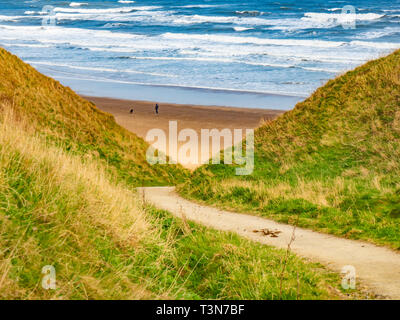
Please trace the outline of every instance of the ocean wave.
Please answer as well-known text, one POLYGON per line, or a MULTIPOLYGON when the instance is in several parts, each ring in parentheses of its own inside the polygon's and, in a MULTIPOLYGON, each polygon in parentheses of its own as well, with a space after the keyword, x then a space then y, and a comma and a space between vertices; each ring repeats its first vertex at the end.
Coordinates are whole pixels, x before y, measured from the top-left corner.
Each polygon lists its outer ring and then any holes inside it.
POLYGON ((323 61, 344 62, 348 61, 355 62, 363 61, 383 49, 397 48, 400 44, 390 43, 359 41, 346 42, 321 40, 273 39, 228 35, 206 34, 166 33, 156 36, 150 36, 138 34, 76 28, 69 28, 55 27, 51 28, 16 26, 5 26, 1 26, 0 39, 13 39, 59 45, 64 44, 94 51, 125 52, 136 52, 141 50, 152 51, 158 50, 166 52, 176 50, 194 50, 197 54, 202 52, 222 57, 232 55, 268 55, 283 59, 300 59, 316 61, 323 61), (370 52, 362 49, 362 47, 369 47, 376 50, 370 52), (337 48, 335 52, 330 49, 337 48))
MULTIPOLYGON (((367 41, 357 41, 347 42, 316 40, 272 39, 214 34, 200 34, 166 33, 154 36, 101 30, 55 27, 51 28, 16 26, 0 26, 0 39, 9 39, 7 43, 13 41, 30 41, 39 45, 56 46, 60 49, 73 47, 103 53, 107 52, 124 53, 132 59, 154 61, 159 60, 171 61, 171 66, 179 65, 179 61, 195 61, 207 64, 231 63, 270 68, 296 68, 311 72, 318 72, 335 74, 346 70, 372 58, 378 57, 385 49, 398 48, 400 44, 386 43, 367 41)), ((110 72, 124 72, 118 69, 101 70, 97 71, 110 72)), ((138 73, 133 69, 129 73, 138 73)), ((22 48, 25 43, 18 43, 22 48)), ((73 68, 75 66, 64 66, 73 68)), ((87 71, 96 71, 89 69, 87 71)))
POLYGON ((155 76, 162 77, 177 77, 174 75, 172 75, 161 73, 145 72, 136 70, 126 69, 103 68, 99 67, 95 67, 79 66, 59 63, 55 63, 36 61, 28 61, 30 60, 24 62, 34 65, 41 65, 58 67, 62 67, 66 68, 73 69, 88 71, 102 72, 117 73, 125 73, 138 74, 155 76))
POLYGON ((126 33, 113 32, 106 30, 96 30, 77 28, 66 28, 54 26, 54 27, 43 28, 42 26, 16 26, 0 25, 1 32, 0 33, 0 38, 4 38, 6 37, 11 39, 31 41, 37 41, 43 43, 65 43, 67 44, 73 42, 84 45, 90 44, 102 46, 119 45, 123 39, 125 41, 131 41, 133 45, 135 41, 139 39, 145 39, 145 36, 126 33))
POLYGON ((265 19, 258 18, 226 16, 206 16, 200 15, 194 14, 196 15, 185 16, 187 15, 179 15, 171 16, 169 23, 178 24, 191 24, 214 23, 229 24, 246 25, 251 25, 249 26, 258 25, 269 25, 271 22, 265 19))
POLYGON ((177 8, 214 8, 227 6, 223 4, 208 5, 206 4, 193 4, 191 5, 187 5, 177 6, 177 8))
POLYGON ((223 35, 207 34, 190 34, 168 33, 163 34, 163 38, 170 39, 179 39, 207 41, 222 43, 241 44, 271 45, 284 46, 296 46, 319 47, 330 48, 339 47, 347 43, 343 42, 334 41, 314 40, 284 39, 270 39, 251 37, 239 37, 223 35))
POLYGON ((357 39, 365 40, 364 39, 368 40, 377 39, 385 37, 390 36, 397 34, 400 34, 400 27, 386 27, 381 30, 376 30, 364 32, 356 36, 357 39))
MULTIPOLYGON (((369 59, 371 53, 361 52, 355 52, 357 53, 343 51, 339 52, 334 52, 328 48, 318 48, 296 47, 282 47, 270 46, 266 47, 254 46, 238 46, 236 50, 227 50, 227 45, 213 45, 211 49, 205 44, 201 53, 204 56, 222 58, 220 57, 235 58, 249 59, 247 57, 256 57, 269 58, 275 61, 280 61, 280 64, 307 63, 329 63, 337 65, 343 65, 352 64, 357 65, 369 59)), ((196 50, 186 49, 182 49, 179 51, 182 55, 191 56, 199 56, 200 52, 199 53, 200 46, 196 46, 196 50)), ((231 45, 229 49, 233 49, 231 45)))
MULTIPOLYGON (((55 13, 55 19, 60 20, 76 21, 79 20, 92 21, 117 22, 126 22, 148 24, 158 23, 173 24, 174 18, 172 17, 173 11, 157 11, 158 6, 142 6, 140 7, 132 7, 124 9, 81 9, 56 8, 55 13)), ((31 12, 42 15, 46 13, 41 12, 31 12)), ((40 16, 35 16, 38 18, 43 18, 40 16)))
POLYGON ((58 7, 54 8, 54 12, 68 13, 93 14, 102 14, 123 13, 129 13, 133 11, 145 11, 159 9, 163 7, 157 6, 138 6, 132 7, 134 6, 130 7, 120 7, 116 8, 98 9, 72 8, 58 7))
POLYGON ((395 4, 377 6, 371 1, 363 3, 363 8, 357 8, 355 17, 359 28, 353 30, 342 30, 340 24, 348 21, 349 15, 342 14, 342 3, 317 1, 314 5, 305 5, 299 2, 276 3, 254 0, 240 3, 231 1, 138 1, 118 0, 106 1, 71 0, 54 2, 57 26, 41 27, 41 20, 46 13, 39 11, 45 1, 37 1, 27 4, 24 0, 16 6, 10 2, 10 8, 15 8, 14 14, 4 10, 0 19, 0 43, 24 59, 30 60, 47 73, 96 78, 106 77, 117 80, 171 83, 220 87, 311 91, 335 74, 348 70, 400 47, 398 39, 400 32, 398 25, 400 10, 395 4), (195 71, 199 76, 193 77, 195 71))
MULTIPOLYGON (((174 10, 160 10, 164 7, 158 6, 128 6, 130 7, 109 8, 105 9, 71 8, 58 7, 54 9, 56 13, 55 17, 59 20, 85 20, 114 22, 124 22, 139 23, 145 25, 153 25, 180 26, 200 24, 228 24, 233 25, 234 30, 238 32, 247 30, 241 28, 253 28, 257 26, 265 27, 271 30, 298 30, 316 28, 330 28, 349 21, 349 15, 345 15, 333 13, 306 13, 303 17, 297 18, 267 19, 259 16, 264 12, 254 11, 237 11, 238 16, 223 16, 201 15, 197 14, 191 15, 176 14, 174 10)), ((376 20, 384 16, 372 13, 356 14, 358 20, 368 21, 376 20)))
POLYGON ((263 14, 264 13, 256 10, 253 11, 236 11, 235 13, 240 16, 250 17, 254 17, 259 16, 263 14))
MULTIPOLYGON (((146 25, 150 25, 159 24, 171 26, 181 26, 197 24, 230 24, 238 27, 242 26, 251 28, 255 26, 276 26, 285 25, 285 20, 275 19, 265 19, 257 17, 219 16, 209 16, 196 14, 192 15, 187 15, 177 14, 172 10, 158 10, 163 7, 157 6, 134 6, 130 7, 111 8, 103 9, 71 8, 58 7, 54 9, 56 19, 61 20, 67 20, 74 21, 79 20, 102 21, 113 22, 111 21, 140 23, 146 25)), ((37 12, 29 11, 29 14, 43 15, 46 12, 37 12)), ((292 24, 298 25, 299 19, 293 19, 292 24)))
POLYGON ((283 30, 292 31, 310 29, 317 29, 332 28, 355 21, 371 21, 378 20, 385 16, 385 15, 373 13, 359 14, 351 15, 347 14, 335 13, 323 13, 307 12, 300 19, 296 18, 277 19, 273 21, 269 20, 268 21, 272 26, 268 29, 275 30, 283 30))
POLYGON ((17 21, 21 19, 25 18, 25 16, 14 16, 0 15, 0 21, 17 21))
POLYGON ((267 62, 253 62, 246 60, 228 59, 224 58, 220 58, 198 57, 200 56, 194 57, 149 57, 135 56, 131 56, 130 59, 139 60, 144 60, 167 61, 190 61, 205 62, 226 63, 230 63, 247 65, 267 67, 276 68, 285 68, 289 69, 293 68, 297 68, 305 70, 318 72, 337 73, 344 71, 345 68, 340 69, 326 68, 316 68, 299 65, 291 64, 282 64, 267 62))
POLYGON ((163 56, 155 57, 131 56, 130 59, 137 60, 145 60, 168 61, 189 61, 206 62, 225 63, 244 64, 248 65, 268 67, 281 68, 293 68, 298 67, 294 65, 282 64, 255 62, 225 58, 211 57, 202 57, 198 56, 194 57, 167 57, 163 56))
POLYGON ((357 46, 374 48, 379 49, 399 49, 400 47, 400 43, 381 42, 377 42, 359 41, 352 41, 351 40, 350 45, 357 46))
POLYGON ((369 13, 361 14, 357 13, 353 15, 354 14, 350 14, 322 13, 309 12, 304 14, 302 20, 306 20, 313 21, 321 23, 336 23, 338 24, 347 22, 351 19, 355 19, 359 21, 366 21, 377 20, 385 16, 384 14, 369 13))

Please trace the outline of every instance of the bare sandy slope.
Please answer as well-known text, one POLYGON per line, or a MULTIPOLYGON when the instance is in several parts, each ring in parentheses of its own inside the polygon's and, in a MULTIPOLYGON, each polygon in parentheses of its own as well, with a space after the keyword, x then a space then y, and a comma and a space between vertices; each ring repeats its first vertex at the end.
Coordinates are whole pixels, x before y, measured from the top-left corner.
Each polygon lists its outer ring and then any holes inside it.
MULTIPOLYGON (((159 114, 156 116, 154 108, 156 102, 134 101, 106 98, 86 97, 85 98, 95 103, 98 108, 113 115, 118 123, 130 131, 145 139, 148 131, 155 128, 162 129, 169 137, 169 121, 177 121, 178 131, 188 128, 195 130, 200 138, 201 129, 227 129, 231 130, 238 129, 242 129, 244 134, 246 129, 253 129, 257 127, 264 121, 273 119, 284 112, 276 110, 236 108, 228 107, 204 106, 169 104, 160 104, 159 114), (134 110, 133 114, 129 113, 132 108, 134 110)), ((199 157, 196 164, 185 164, 184 166, 190 169, 193 169, 199 166, 202 154, 201 142, 198 146, 199 157)), ((202 156, 207 159, 212 158, 211 146, 208 153, 202 156)), ((177 147, 182 146, 186 142, 180 142, 177 147)), ((167 149, 167 154, 171 156, 167 149)), ((221 147, 223 142, 221 138, 221 147)))
MULTIPOLYGON (((344 266, 350 265, 355 267, 357 276, 365 284, 378 295, 393 299, 400 299, 400 254, 386 248, 376 246, 368 243, 339 238, 329 235, 323 234, 300 228, 296 228, 294 233, 295 239, 291 245, 292 251, 302 256, 321 263, 333 270, 340 272, 344 266)), ((293 235, 294 227, 259 217, 229 212, 206 206, 199 205, 184 199, 176 194, 173 187, 154 187, 150 188, 140 188, 139 192, 144 193, 145 199, 157 207, 168 211, 181 218, 183 217, 195 222, 220 230, 234 232, 246 238, 265 244, 286 249, 293 235), (281 231, 275 238, 265 234, 269 231, 281 231), (254 232, 263 230, 266 232, 254 232)))

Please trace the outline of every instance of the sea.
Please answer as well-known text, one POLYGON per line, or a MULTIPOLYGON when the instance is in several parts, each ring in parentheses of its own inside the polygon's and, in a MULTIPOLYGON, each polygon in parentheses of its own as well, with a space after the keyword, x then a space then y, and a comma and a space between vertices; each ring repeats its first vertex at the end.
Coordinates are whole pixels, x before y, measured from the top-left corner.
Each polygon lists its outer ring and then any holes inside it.
POLYGON ((400 48, 400 0, 359 0, 355 1, 317 0, 302 1, 298 0, 273 1, 251 0, 195 0, 191 1, 175 0, 121 0, 99 1, 85 0, 81 2, 40 0, 20 1, 0 0, 0 46, 17 55, 43 73, 56 79, 84 95, 188 104, 212 105, 257 108, 270 108, 288 110, 329 80, 370 60, 383 56, 400 48))

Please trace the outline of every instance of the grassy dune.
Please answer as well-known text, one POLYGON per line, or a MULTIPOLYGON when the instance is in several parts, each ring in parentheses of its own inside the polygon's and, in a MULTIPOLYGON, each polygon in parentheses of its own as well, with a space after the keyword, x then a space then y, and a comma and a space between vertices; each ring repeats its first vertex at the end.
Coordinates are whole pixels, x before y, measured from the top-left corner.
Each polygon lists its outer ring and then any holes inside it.
POLYGON ((305 227, 354 239, 362 239, 400 249, 400 56, 400 50, 389 56, 370 62, 331 81, 319 89, 309 98, 274 121, 265 124, 255 132, 255 170, 251 176, 235 176, 234 166, 204 166, 197 170, 189 181, 180 187, 180 192, 187 197, 228 209, 241 210, 287 223, 293 223, 299 215, 299 225, 305 227))
POLYGON ((109 170, 117 174, 132 186, 166 185, 181 181, 188 175, 180 166, 166 166, 158 165, 152 166, 147 163, 145 155, 147 148, 146 142, 116 124, 112 115, 103 112, 68 88, 63 86, 57 81, 42 75, 30 66, 23 63, 16 57, 0 48, 0 102, 13 106, 17 114, 28 117, 31 125, 49 141, 70 152, 83 156, 91 155, 104 161, 109 170))
POLYGON ((317 264, 307 262, 283 251, 252 243, 232 234, 219 232, 177 219, 168 213, 154 209, 139 198, 133 187, 138 185, 177 183, 188 175, 178 166, 149 166, 144 158, 147 143, 118 126, 110 115, 100 112, 97 108, 57 82, 44 76, 0 48, 0 299, 155 299, 159 298, 182 299, 330 299, 348 297, 339 291, 340 279, 338 275, 330 273, 317 264), (56 268, 57 290, 45 290, 41 288, 42 268, 46 265, 52 265, 56 268))

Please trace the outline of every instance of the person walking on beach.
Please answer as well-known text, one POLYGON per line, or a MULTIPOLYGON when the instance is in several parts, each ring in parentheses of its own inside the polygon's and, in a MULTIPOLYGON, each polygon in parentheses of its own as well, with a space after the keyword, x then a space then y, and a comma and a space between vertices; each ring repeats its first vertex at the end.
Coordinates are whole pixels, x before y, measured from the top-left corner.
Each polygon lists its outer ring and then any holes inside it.
POLYGON ((131 109, 130 112, 130 114, 133 114, 134 113, 134 109, 131 109))
POLYGON ((155 111, 157 115, 159 112, 158 113, 159 107, 157 103, 155 106, 155 111))

